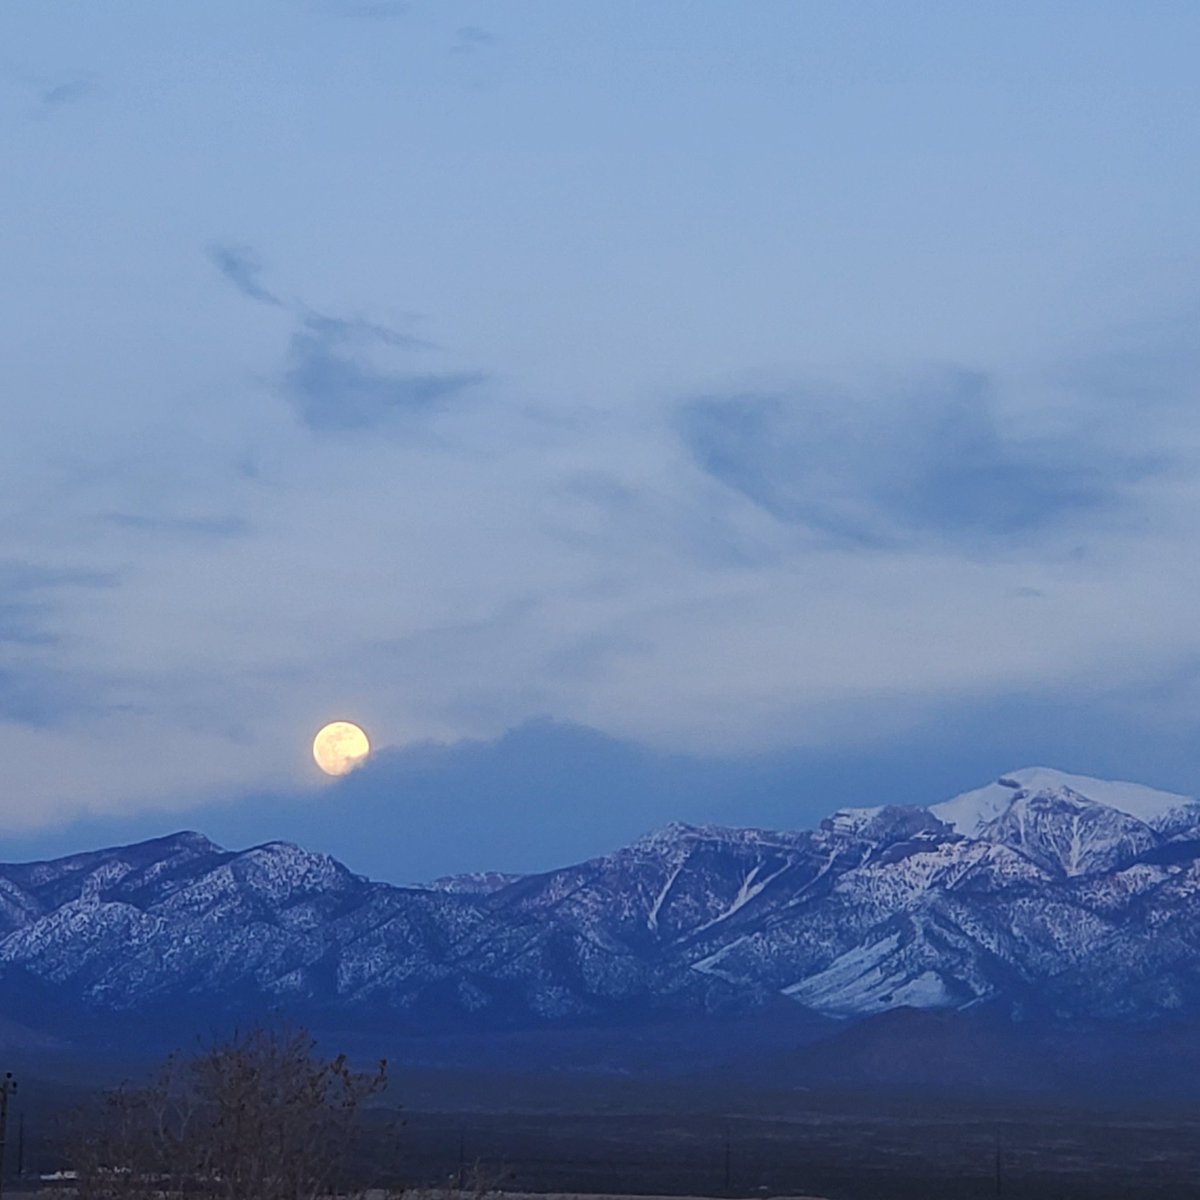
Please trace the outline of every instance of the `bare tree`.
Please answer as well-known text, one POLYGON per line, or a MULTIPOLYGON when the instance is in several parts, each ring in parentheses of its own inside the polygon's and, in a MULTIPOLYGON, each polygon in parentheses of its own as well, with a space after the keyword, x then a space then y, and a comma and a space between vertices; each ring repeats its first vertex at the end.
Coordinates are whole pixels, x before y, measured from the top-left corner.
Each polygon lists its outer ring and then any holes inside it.
POLYGON ((98 1112, 85 1114, 73 1148, 81 1200, 173 1200, 177 1197, 211 1197, 215 1200, 312 1200, 340 1193, 357 1144, 358 1120, 363 1104, 386 1085, 386 1061, 373 1072, 354 1071, 343 1054, 328 1060, 317 1055, 314 1040, 303 1030, 258 1028, 185 1061, 173 1056, 147 1085, 125 1086, 107 1094, 98 1112))

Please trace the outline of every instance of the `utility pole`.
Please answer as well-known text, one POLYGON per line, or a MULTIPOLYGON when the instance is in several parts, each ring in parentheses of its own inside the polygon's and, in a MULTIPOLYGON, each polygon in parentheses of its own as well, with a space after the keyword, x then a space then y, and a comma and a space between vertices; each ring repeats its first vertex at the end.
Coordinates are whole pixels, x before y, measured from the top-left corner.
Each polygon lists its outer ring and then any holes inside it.
POLYGON ((0 1196, 2 1196, 4 1176, 4 1155, 9 1098, 18 1088, 11 1072, 6 1072, 0 1083, 0 1196))

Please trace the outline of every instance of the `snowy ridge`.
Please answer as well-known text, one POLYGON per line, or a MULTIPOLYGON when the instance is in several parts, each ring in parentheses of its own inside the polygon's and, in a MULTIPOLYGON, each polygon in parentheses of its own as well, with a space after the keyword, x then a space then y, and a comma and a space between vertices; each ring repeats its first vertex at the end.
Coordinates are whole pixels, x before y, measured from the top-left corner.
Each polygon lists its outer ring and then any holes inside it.
POLYGON ((37 1015, 48 1001, 97 1014, 236 1011, 284 1002, 353 1021, 356 1014, 416 1028, 489 1020, 506 1025, 751 1007, 779 996, 837 1018, 903 1007, 964 1007, 984 1001, 1038 1008, 1065 1017, 1146 1019, 1200 1009, 1200 805, 1183 795, 1030 767, 930 808, 867 805, 835 813, 813 830, 794 832, 672 824, 602 857, 530 877, 482 872, 404 888, 363 880, 329 857, 277 842, 233 853, 192 832, 42 863, 0 865, 0 1000, 11 1015, 37 1015))
POLYGON ((1011 772, 982 788, 964 793, 950 800, 931 806, 930 811, 968 838, 978 836, 983 827, 1006 811, 1018 792, 1033 794, 1054 792, 1065 788, 1096 803, 1153 824, 1177 810, 1198 803, 1194 798, 1154 789, 1139 784, 1096 779, 1041 767, 1032 767, 1011 772))
POLYGON ((417 884, 413 886, 457 894, 486 895, 506 887, 523 877, 518 874, 488 871, 480 871, 441 877, 426 884, 417 884))

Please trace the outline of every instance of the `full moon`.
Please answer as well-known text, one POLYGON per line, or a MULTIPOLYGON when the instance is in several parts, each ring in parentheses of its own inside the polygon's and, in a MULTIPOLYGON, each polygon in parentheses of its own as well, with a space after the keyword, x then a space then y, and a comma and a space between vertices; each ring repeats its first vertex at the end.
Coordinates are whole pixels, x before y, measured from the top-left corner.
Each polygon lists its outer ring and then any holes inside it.
POLYGON ((319 768, 328 775, 337 776, 345 775, 363 762, 369 754, 370 746, 366 733, 358 726, 348 721, 335 721, 322 727, 315 736, 313 744, 313 756, 319 768))

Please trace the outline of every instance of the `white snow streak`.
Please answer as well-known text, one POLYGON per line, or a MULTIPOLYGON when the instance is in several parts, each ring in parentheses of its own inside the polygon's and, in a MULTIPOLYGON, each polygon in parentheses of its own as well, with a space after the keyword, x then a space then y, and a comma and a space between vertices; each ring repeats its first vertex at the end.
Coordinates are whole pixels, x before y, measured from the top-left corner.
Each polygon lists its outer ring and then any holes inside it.
POLYGON ((728 919, 758 895, 775 879, 784 873, 791 864, 787 863, 773 874, 761 880, 755 880, 761 866, 760 862, 745 876, 737 894, 729 907, 713 918, 697 927, 691 932, 694 934, 702 932, 728 919))
POLYGON ((670 874, 647 915, 647 928, 652 932, 657 932, 658 926, 658 915, 665 900, 684 866, 684 862, 680 862, 670 874))
POLYGON ((1083 854, 1083 845, 1080 827, 1080 816, 1076 813, 1072 818, 1071 847, 1068 862, 1066 866, 1066 873, 1070 876, 1078 875, 1081 869, 1080 865, 1083 854))

